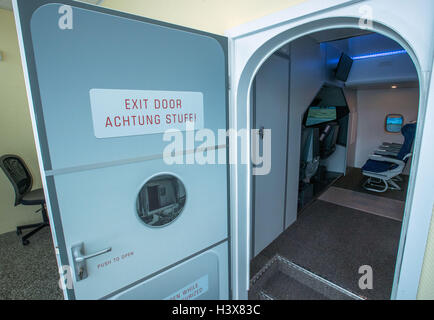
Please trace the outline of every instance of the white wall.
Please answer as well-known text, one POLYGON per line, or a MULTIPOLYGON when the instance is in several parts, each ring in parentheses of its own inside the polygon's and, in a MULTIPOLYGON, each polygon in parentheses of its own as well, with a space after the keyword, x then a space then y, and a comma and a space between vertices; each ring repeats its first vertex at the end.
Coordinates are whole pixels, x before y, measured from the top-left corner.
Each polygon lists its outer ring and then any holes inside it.
MULTIPOLYGON (((11 11, 0 9, 0 50, 3 54, 3 59, 0 63, 0 93, 1 103, 0 126, 0 155, 11 154, 15 154, 21 156, 29 167, 34 179, 34 188, 41 188, 41 181, 38 163, 26 93, 17 36, 13 14, 11 11)), ((14 231, 18 225, 32 224, 42 221, 41 215, 35 213, 39 206, 26 206, 20 205, 14 208, 15 194, 12 185, 3 172, 0 172, 0 234, 14 231)))
POLYGON ((281 234, 284 230, 286 167, 287 128, 289 99, 289 60, 274 54, 264 63, 256 76, 256 82, 255 95, 256 99, 255 108, 255 129, 263 128, 272 130, 271 141, 271 172, 266 175, 260 175, 254 176, 255 186, 255 195, 254 202, 255 206, 254 229, 254 256, 258 254, 281 234))
POLYGON ((290 90, 289 123, 289 139, 288 144, 289 152, 288 156, 287 191, 286 228, 290 226, 296 219, 297 215, 299 172, 301 129, 303 115, 325 81, 325 53, 324 48, 308 37, 304 37, 291 43, 291 69, 290 90))
MULTIPOLYGON (((403 114, 405 123, 417 119, 419 99, 419 88, 404 88, 400 89, 383 89, 357 90, 357 105, 358 115, 357 136, 355 158, 355 167, 362 167, 368 159, 370 154, 383 142, 390 142, 403 143, 403 138, 400 133, 394 134, 388 133, 384 130, 385 118, 387 114, 403 114)), ((405 173, 409 172, 410 165, 407 166, 405 173)))

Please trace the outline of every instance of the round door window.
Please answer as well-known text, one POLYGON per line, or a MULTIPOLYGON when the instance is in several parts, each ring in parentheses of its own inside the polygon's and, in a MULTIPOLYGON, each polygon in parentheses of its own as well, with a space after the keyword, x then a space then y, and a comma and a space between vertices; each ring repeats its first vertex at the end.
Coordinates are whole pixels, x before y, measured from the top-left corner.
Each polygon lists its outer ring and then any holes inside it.
POLYGON ((186 199, 186 193, 184 185, 177 177, 170 175, 160 175, 151 179, 143 186, 138 195, 137 202, 137 210, 139 218, 147 225, 151 227, 162 227, 171 223, 179 217, 185 205, 186 199))

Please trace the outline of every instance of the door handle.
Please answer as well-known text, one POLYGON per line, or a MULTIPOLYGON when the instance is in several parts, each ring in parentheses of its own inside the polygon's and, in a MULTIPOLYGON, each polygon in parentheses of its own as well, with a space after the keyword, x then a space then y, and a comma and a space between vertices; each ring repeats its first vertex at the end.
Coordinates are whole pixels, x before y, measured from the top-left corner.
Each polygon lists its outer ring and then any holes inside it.
POLYGON ((108 248, 92 254, 84 256, 81 255, 81 252, 76 250, 76 252, 74 255, 74 257, 75 261, 79 263, 92 258, 105 254, 111 251, 112 250, 111 246, 110 248, 108 248))
POLYGON ((265 128, 263 126, 259 129, 258 133, 262 141, 264 138, 264 134, 265 128))
POLYGON ((112 248, 110 247, 92 254, 84 255, 84 243, 80 243, 72 247, 72 252, 75 274, 77 282, 86 279, 88 276, 86 261, 93 258, 107 253, 112 251, 112 248))
MULTIPOLYGON (((262 126, 258 129, 257 128, 257 133, 259 137, 259 141, 255 141, 255 145, 251 148, 255 148, 255 155, 257 152, 258 157, 261 153, 262 155, 263 145, 263 141, 260 140, 264 140, 265 128, 266 127, 262 126), (256 147, 258 147, 258 149, 256 153, 256 151, 256 147)), ((253 160, 253 165, 252 163, 253 168, 255 168, 259 167, 260 164, 256 164, 253 160)))

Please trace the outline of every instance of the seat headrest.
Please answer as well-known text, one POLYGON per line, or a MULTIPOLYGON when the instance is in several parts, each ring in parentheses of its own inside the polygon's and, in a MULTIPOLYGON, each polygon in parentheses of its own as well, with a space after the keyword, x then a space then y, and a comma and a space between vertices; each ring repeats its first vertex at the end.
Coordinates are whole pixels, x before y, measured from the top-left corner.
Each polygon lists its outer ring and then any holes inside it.
POLYGON ((402 135, 405 137, 407 136, 405 135, 412 135, 413 137, 415 136, 416 128, 416 123, 411 123, 404 125, 401 130, 402 135))
POLYGON ((415 138, 416 128, 417 123, 410 123, 412 124, 407 124, 402 127, 401 132, 404 137, 404 142, 399 153, 398 152, 397 158, 401 160, 408 154, 411 153, 412 146, 415 138))

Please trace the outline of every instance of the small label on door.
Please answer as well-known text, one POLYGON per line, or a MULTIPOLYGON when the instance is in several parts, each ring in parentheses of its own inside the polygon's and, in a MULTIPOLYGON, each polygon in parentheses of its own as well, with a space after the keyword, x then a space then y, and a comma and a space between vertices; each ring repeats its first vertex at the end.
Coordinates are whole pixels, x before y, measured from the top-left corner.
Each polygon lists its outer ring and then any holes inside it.
POLYGON ((209 282, 208 275, 207 275, 188 285, 176 292, 165 298, 164 300, 192 300, 196 299, 208 291, 208 284, 209 282))
POLYGON ((90 97, 94 129, 95 136, 98 138, 107 138, 140 135, 162 133, 168 130, 173 129, 185 131, 189 128, 193 128, 196 130, 204 128, 204 117, 203 94, 199 92, 164 91, 121 90, 111 89, 90 89, 90 97))

